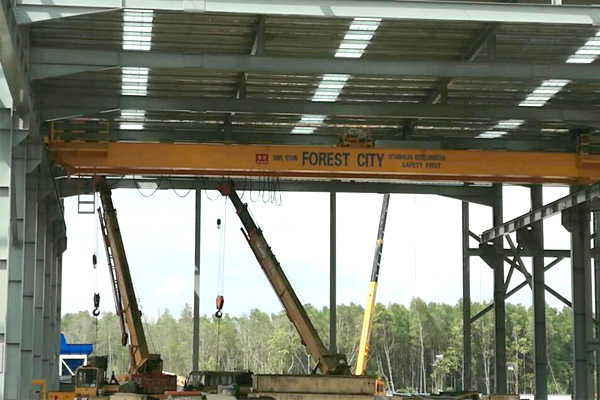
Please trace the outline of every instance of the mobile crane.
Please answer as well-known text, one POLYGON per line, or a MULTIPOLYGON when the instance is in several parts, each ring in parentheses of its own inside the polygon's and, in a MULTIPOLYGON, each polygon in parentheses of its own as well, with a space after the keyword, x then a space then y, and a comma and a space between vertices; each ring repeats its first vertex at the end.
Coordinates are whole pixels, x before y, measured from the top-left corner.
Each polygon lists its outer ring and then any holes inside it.
MULTIPOLYGON (((102 207, 97 209, 101 231, 104 242, 116 309, 122 334, 121 342, 123 346, 127 346, 130 362, 128 374, 119 377, 120 383, 114 376, 107 380, 107 357, 94 357, 93 361, 75 370, 75 387, 73 392, 47 392, 48 400, 76 400, 108 396, 117 392, 135 392, 163 397, 165 392, 177 390, 177 376, 162 373, 163 362, 159 354, 150 354, 148 347, 128 263, 115 209, 113 204, 111 191, 104 177, 97 180, 102 207)), ((33 384, 40 385, 42 381, 34 381, 33 384)))
POLYGON ((384 194, 377 237, 371 277, 368 287, 367 296, 363 318, 360 340, 357 355, 357 360, 355 370, 355 375, 363 375, 365 374, 371 328, 375 305, 375 301, 382 253, 384 236, 390 198, 390 194, 384 194))
POLYGON ((98 209, 101 231, 105 246, 107 259, 117 314, 122 333, 121 344, 127 346, 130 360, 129 373, 125 378, 133 388, 145 394, 160 394, 177 388, 177 376, 162 373, 163 362, 159 354, 150 354, 148 347, 137 300, 115 209, 112 200, 111 190, 104 178, 98 178, 98 185, 102 207, 98 209))
POLYGON ((303 376, 269 375, 253 375, 253 390, 256 395, 282 400, 293 399, 312 399, 339 398, 342 394, 345 399, 358 399, 384 397, 384 383, 377 378, 352 376, 345 354, 331 353, 324 345, 297 296, 265 238, 261 229, 257 226, 249 212, 247 204, 243 203, 233 188, 233 183, 229 182, 219 186, 220 193, 228 197, 234 206, 243 226, 242 231, 257 260, 285 310, 288 317, 297 331, 308 353, 316 362, 315 372, 320 371, 321 375, 303 376))

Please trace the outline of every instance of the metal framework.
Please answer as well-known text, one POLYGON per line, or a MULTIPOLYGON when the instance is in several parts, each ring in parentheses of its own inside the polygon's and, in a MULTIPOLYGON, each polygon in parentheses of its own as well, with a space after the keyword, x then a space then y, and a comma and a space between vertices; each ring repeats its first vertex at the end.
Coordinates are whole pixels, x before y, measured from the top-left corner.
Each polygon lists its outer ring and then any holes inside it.
MULTIPOLYGON (((22 399, 32 378, 46 378, 53 390, 60 316, 61 265, 66 243, 61 198, 85 191, 90 179, 56 179, 41 139, 60 131, 66 141, 79 139, 93 144, 61 144, 63 151, 54 153, 67 166, 79 165, 87 156, 89 169, 66 171, 95 173, 113 153, 68 153, 63 150, 86 146, 90 149, 126 147, 121 141, 135 141, 136 151, 173 146, 184 157, 179 144, 150 145, 149 142, 335 146, 339 135, 355 128, 369 130, 374 140, 373 154, 454 154, 451 150, 469 150, 458 161, 471 160, 465 165, 445 163, 443 174, 424 171, 407 173, 391 168, 397 182, 373 181, 391 176, 374 173, 334 176, 325 168, 320 175, 299 176, 291 169, 257 167, 255 158, 245 161, 236 186, 260 190, 261 176, 280 173, 279 189, 331 192, 330 347, 335 351, 335 192, 423 193, 444 195, 463 201, 464 388, 471 388, 470 322, 481 315, 471 316, 469 285, 470 256, 482 256, 494 270, 495 353, 496 392, 506 392, 504 301, 527 284, 533 288, 536 399, 546 398, 543 307, 545 291, 572 304, 545 284, 543 273, 563 258, 571 258, 573 277, 575 399, 591 399, 590 352, 598 350, 600 324, 593 335, 588 205, 598 194, 597 185, 542 208, 539 186, 532 189, 532 213, 503 225, 501 187, 404 182, 408 178, 464 181, 586 184, 600 177, 595 158, 576 154, 583 135, 595 136, 600 128, 597 97, 600 81, 597 65, 565 65, 565 61, 599 34, 600 10, 591 0, 574 0, 578 5, 522 4, 448 1, 264 0, 94 0, 21 0, 2 2, 0 9, 1 44, 0 113, 0 288, 0 360, 0 399, 22 399), (542 248, 542 220, 561 211, 572 239, 571 251, 542 248), (150 33, 136 52, 124 50, 126 20, 141 10, 150 33), (469 201, 494 208, 494 228, 478 237, 469 230, 469 201), (539 107, 520 106, 541 85, 560 85, 555 94, 539 107), (346 38, 357 18, 372 18, 365 43, 346 38), (338 57, 340 47, 365 45, 359 60, 338 57), (516 270, 526 279, 510 291, 507 287, 516 270), (504 238, 516 230, 518 240, 504 249, 504 238), (533 272, 526 271, 521 257, 533 257, 533 272), (483 243, 479 249, 470 247, 470 237, 483 243), (327 93, 326 101, 315 101, 316 93, 327 93), (134 81, 134 96, 123 87, 134 81), (544 267, 543 257, 558 257, 544 267), (348 181, 360 176, 365 182, 348 181)), ((215 189, 219 182, 203 163, 190 179, 138 176, 142 173, 164 173, 131 152, 123 171, 138 166, 137 175, 113 181, 117 187, 140 188, 140 183, 162 189, 215 189)), ((197 195, 194 311, 196 344, 198 336, 200 252, 200 201, 197 195)), ((221 155, 221 171, 234 168, 232 145, 221 155)), ((597 258, 595 284, 600 288, 597 258)))
POLYGON ((364 2, 349 0, 300 0, 292 4, 284 0, 269 1, 263 0, 242 0, 232 3, 226 0, 207 0, 203 1, 183 0, 154 0, 149 8, 145 0, 109 0, 91 1, 63 0, 52 5, 45 4, 37 0, 18 0, 18 18, 20 23, 29 23, 54 18, 59 18, 95 12, 118 10, 122 8, 133 9, 147 9, 190 12, 198 12, 275 15, 291 15, 313 17, 335 17, 350 18, 361 17, 412 20, 469 21, 512 23, 533 23, 587 25, 600 25, 600 14, 592 7, 577 7, 571 6, 558 8, 545 5, 518 5, 487 3, 469 3, 449 1, 407 1, 392 3, 384 1, 372 1, 364 2))
POLYGON ((521 79, 535 80, 554 79, 575 79, 583 81, 597 81, 600 68, 594 65, 554 64, 497 63, 444 60, 437 61, 377 60, 336 59, 301 57, 284 57, 249 55, 193 54, 169 53, 149 53, 136 51, 76 50, 56 48, 36 48, 30 48, 31 80, 40 80, 84 72, 105 70, 115 68, 157 68, 177 70, 186 69, 217 71, 243 71, 247 73, 342 74, 349 74, 366 76, 377 75, 411 77, 468 78, 521 79))

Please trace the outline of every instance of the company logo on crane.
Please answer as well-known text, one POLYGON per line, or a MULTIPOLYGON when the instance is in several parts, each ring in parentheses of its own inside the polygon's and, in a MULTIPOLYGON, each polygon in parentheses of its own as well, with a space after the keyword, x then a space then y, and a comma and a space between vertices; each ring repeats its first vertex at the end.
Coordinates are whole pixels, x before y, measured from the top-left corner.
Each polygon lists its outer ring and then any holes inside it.
POLYGON ((256 164, 268 164, 269 156, 268 154, 264 153, 257 153, 255 156, 255 160, 256 164))

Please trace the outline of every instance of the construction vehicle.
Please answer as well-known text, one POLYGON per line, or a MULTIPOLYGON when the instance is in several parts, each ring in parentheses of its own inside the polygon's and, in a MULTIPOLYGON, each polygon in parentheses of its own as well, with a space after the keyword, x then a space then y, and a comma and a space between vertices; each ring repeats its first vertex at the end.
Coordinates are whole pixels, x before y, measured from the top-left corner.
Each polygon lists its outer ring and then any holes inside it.
POLYGON ((99 178, 98 185, 102 209, 98 209, 101 231, 105 246, 107 259, 117 314, 122 333, 122 345, 127 346, 130 361, 129 374, 122 377, 129 391, 147 394, 162 394, 166 391, 177 390, 177 376, 163 373, 163 362, 159 354, 150 354, 148 347, 137 300, 115 209, 112 200, 111 190, 104 178, 99 178))
POLYGON ((247 396, 252 388, 252 372, 248 371, 191 371, 187 378, 184 387, 184 391, 200 391, 204 393, 219 393, 224 388, 231 388, 237 396, 247 396))
POLYGON ((104 178, 99 178, 98 185, 102 207, 97 210, 104 242, 116 309, 122 334, 121 342, 123 346, 127 346, 130 362, 128 374, 120 375, 118 381, 113 375, 109 382, 106 377, 107 363, 106 357, 91 358, 87 365, 78 368, 75 373, 75 386, 73 392, 48 392, 48 400, 77 400, 114 394, 118 392, 138 393, 165 397, 164 392, 177 390, 177 376, 162 373, 163 362, 159 354, 150 354, 147 343, 135 292, 114 206, 110 188, 104 178))
POLYGON ((107 357, 103 356, 95 356, 89 358, 86 365, 78 367, 74 373, 74 391, 46 391, 46 384, 45 380, 34 380, 30 384, 40 386, 40 400, 73 400, 99 398, 119 392, 119 384, 113 375, 109 381, 107 378, 107 357))
POLYGON ((369 342, 375 305, 377 287, 382 253, 384 236, 390 198, 390 194, 384 194, 375 249, 374 259, 372 269, 372 273, 368 287, 367 296, 363 318, 359 345, 357 353, 357 361, 355 367, 355 375, 365 375, 369 342))
POLYGON ((322 375, 253 375, 253 397, 265 396, 277 400, 317 400, 334 398, 355 399, 377 398, 386 396, 383 382, 377 378, 352 376, 345 354, 331 353, 324 345, 270 247, 261 231, 250 214, 247 204, 243 203, 233 188, 233 182, 219 186, 219 192, 230 199, 243 225, 242 231, 256 258, 279 299, 288 317, 296 329, 307 352, 317 362, 313 373, 319 371, 322 375))

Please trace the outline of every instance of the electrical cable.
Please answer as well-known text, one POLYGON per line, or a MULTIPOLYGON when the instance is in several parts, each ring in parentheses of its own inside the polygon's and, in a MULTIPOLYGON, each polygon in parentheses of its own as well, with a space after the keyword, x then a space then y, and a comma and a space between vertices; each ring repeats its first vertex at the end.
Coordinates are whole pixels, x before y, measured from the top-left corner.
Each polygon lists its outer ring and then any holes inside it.
POLYGON ((163 177, 161 176, 158 182, 156 187, 150 195, 145 195, 145 194, 141 192, 139 185, 135 177, 135 175, 133 175, 133 179, 135 184, 138 191, 143 197, 147 198, 151 197, 157 192, 160 187, 160 185, 162 182, 163 177))
POLYGON ((121 177, 110 185, 108 185, 111 189, 115 187, 120 181, 124 179, 125 175, 122 175, 121 177))
POLYGON ((241 196, 239 196, 241 201, 241 198, 242 200, 245 194, 246 188, 247 178, 248 177, 244 176, 244 183, 241 196))
POLYGON ((206 187, 204 183, 204 190, 206 198, 210 201, 217 201, 219 199, 219 195, 218 194, 215 198, 211 198, 209 195, 208 197, 208 189, 207 191, 206 187))
POLYGON ((277 190, 279 194, 279 204, 275 204, 280 207, 283 205, 282 197, 282 193, 280 185, 280 181, 278 177, 277 180, 277 190))
POLYGON ((171 177, 168 177, 168 180, 171 187, 173 191, 177 196, 181 198, 185 198, 191 193, 192 189, 189 189, 187 193, 184 195, 180 195, 175 188, 173 184, 172 179, 171 177))
POLYGON ((249 195, 250 199, 251 202, 256 203, 260 198, 260 176, 259 179, 259 186, 258 195, 255 201, 252 196, 253 188, 253 182, 251 185, 250 191, 249 195))

